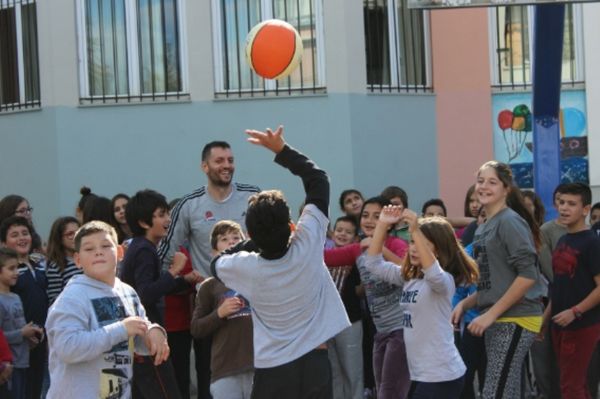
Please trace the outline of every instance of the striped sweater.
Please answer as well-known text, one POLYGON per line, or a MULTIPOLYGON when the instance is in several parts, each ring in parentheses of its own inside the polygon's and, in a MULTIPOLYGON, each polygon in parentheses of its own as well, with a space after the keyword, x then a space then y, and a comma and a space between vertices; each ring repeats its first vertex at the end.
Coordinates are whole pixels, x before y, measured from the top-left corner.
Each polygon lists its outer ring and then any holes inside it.
POLYGON ((185 243, 189 243, 189 251, 191 255, 193 268, 205 277, 213 276, 210 271, 211 249, 210 236, 213 225, 222 220, 232 220, 245 227, 245 217, 249 197, 261 190, 256 186, 237 183, 232 183, 232 191, 229 197, 221 202, 217 202, 208 194, 205 186, 182 198, 171 212, 172 221, 167 236, 161 242, 158 249, 158 254, 165 269, 170 266, 174 253, 185 243))
POLYGON ((66 257, 67 263, 64 269, 60 272, 59 266, 53 262, 49 262, 46 269, 46 276, 48 281, 47 292, 49 305, 52 305, 55 300, 63 290, 69 280, 74 276, 82 273, 83 271, 77 267, 71 257, 66 257))

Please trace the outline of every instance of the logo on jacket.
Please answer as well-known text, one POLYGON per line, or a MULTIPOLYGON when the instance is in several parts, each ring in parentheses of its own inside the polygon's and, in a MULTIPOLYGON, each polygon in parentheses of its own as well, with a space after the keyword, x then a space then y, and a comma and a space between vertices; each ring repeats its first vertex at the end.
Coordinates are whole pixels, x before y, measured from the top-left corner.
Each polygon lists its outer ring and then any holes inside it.
POLYGON ((206 211, 205 214, 205 220, 208 221, 216 221, 216 219, 211 211, 206 211))

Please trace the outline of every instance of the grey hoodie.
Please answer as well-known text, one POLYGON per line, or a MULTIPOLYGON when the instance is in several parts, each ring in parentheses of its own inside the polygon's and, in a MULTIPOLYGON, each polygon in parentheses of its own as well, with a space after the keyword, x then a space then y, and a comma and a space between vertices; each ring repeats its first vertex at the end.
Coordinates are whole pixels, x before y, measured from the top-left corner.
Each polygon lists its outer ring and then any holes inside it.
MULTIPOLYGON (((49 367, 52 381, 47 399, 90 398, 130 398, 134 344, 134 340, 129 338, 122 320, 130 316, 138 316, 146 318, 144 309, 135 291, 117 278, 113 287, 84 275, 77 275, 72 278, 50 309, 46 325, 49 347, 49 367)), ((140 338, 135 338, 135 352, 147 356, 148 352, 140 338)))

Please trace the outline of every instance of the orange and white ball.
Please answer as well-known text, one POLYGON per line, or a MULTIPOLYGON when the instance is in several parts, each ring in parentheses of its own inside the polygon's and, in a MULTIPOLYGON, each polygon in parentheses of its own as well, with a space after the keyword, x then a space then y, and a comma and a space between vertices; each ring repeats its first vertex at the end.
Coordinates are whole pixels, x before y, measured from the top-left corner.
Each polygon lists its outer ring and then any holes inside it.
POLYGON ((251 68, 260 76, 267 79, 281 79, 286 77, 296 69, 301 59, 303 51, 303 46, 301 38, 296 29, 290 24, 284 21, 275 19, 271 19, 262 22, 253 27, 246 39, 246 55, 247 61, 251 68))

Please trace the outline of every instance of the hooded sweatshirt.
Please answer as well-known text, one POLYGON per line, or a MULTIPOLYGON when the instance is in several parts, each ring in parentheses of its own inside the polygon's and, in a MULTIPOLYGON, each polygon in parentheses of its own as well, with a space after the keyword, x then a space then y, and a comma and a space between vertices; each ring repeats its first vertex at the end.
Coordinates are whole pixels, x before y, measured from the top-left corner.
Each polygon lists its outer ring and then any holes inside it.
POLYGON ((84 275, 77 275, 70 280, 65 289, 50 309, 46 325, 49 345, 49 367, 52 384, 47 396, 48 399, 89 398, 131 398, 133 352, 142 355, 149 354, 140 337, 129 338, 122 319, 132 316, 139 316, 146 319, 144 309, 134 289, 117 278, 113 287, 84 275))

